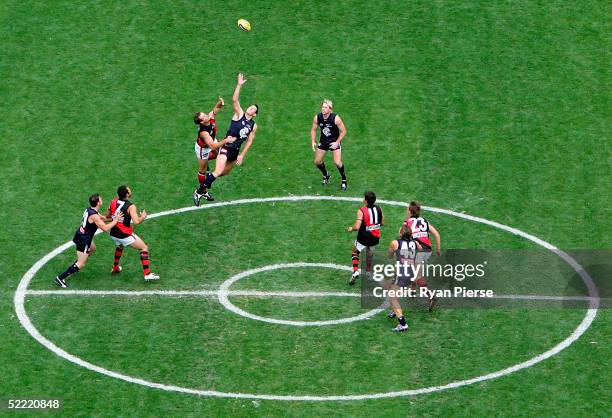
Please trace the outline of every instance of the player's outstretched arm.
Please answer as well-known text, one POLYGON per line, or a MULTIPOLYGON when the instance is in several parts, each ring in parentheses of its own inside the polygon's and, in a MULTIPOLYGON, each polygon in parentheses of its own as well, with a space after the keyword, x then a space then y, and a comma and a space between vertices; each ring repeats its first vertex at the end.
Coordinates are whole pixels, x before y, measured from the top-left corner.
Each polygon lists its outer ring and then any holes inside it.
POLYGON ((313 119, 313 122, 310 134, 311 138, 311 146, 314 153, 316 150, 316 135, 318 126, 317 121, 317 115, 315 115, 313 119))
POLYGON ((242 165, 244 158, 246 155, 251 146, 256 135, 256 133, 258 125, 256 123, 253 128, 253 129, 249 135, 245 145, 242 152, 237 158, 236 164, 238 165, 242 165))
POLYGON ((215 150, 229 143, 233 143, 236 139, 235 137, 229 136, 225 138, 221 141, 219 142, 215 142, 211 136, 207 132, 203 131, 201 132, 200 133, 200 137, 206 144, 210 149, 215 150))
POLYGON ((218 101, 215 106, 211 111, 213 115, 217 115, 218 113, 224 105, 224 100, 223 98, 219 96, 218 101))
POLYGON ((429 224, 430 231, 431 231, 434 236, 436 243, 436 253, 439 257, 441 253, 441 237, 439 233, 433 225, 429 224))
POLYGON ((100 215, 92 215, 91 219, 96 225, 100 229, 105 232, 106 232, 112 228, 118 223, 123 221, 124 217, 123 218, 123 213, 119 212, 112 220, 109 224, 104 222, 105 218, 100 215))
POLYGON ((111 221, 113 218, 113 212, 112 214, 111 209, 109 205, 105 214, 104 219, 106 221, 111 221))
POLYGON ((357 218, 354 224, 355 225, 350 226, 347 228, 347 232, 351 232, 359 230, 359 229, 361 226, 363 219, 363 214, 361 210, 358 210, 357 213, 357 218))
POLYGON ((141 223, 147 218, 147 214, 146 210, 141 211, 139 215, 137 211, 136 205, 131 205, 128 209, 128 213, 129 213, 131 217, 133 222, 137 225, 141 223))
POLYGON ((243 111, 240 105, 239 101, 240 91, 242 86, 246 81, 243 74, 239 73, 238 75, 236 88, 232 97, 232 102, 234 110, 234 120, 240 119, 243 115, 243 111))

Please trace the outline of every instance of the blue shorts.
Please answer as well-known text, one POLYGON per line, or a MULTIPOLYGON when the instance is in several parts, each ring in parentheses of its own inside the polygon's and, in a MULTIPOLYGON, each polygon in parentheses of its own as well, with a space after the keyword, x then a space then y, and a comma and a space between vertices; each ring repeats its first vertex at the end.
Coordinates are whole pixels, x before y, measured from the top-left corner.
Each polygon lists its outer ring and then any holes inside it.
POLYGON ((219 152, 219 155, 224 155, 227 157, 227 161, 229 162, 236 161, 239 154, 239 148, 228 148, 224 146, 219 152))
POLYGON ((339 150, 341 149, 341 145, 338 146, 338 148, 333 148, 335 149, 330 148, 331 146, 335 141, 331 142, 323 142, 319 143, 317 148, 321 150, 328 151, 332 151, 339 150))
POLYGON ((76 246, 76 250, 79 252, 85 253, 89 253, 93 239, 86 236, 84 235, 76 234, 73 238, 73 242, 74 242, 76 246))

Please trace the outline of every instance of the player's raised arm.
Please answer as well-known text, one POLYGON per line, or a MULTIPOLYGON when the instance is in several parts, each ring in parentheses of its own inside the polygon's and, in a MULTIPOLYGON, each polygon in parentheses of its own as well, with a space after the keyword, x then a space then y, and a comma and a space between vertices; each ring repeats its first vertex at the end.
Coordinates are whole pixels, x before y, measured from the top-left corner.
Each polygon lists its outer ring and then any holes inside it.
POLYGON ((317 115, 315 115, 313 119, 313 122, 310 134, 311 138, 311 144, 313 152, 317 151, 316 150, 317 145, 316 141, 316 137, 318 126, 317 119, 317 115))
POLYGON ((251 146, 256 135, 256 133, 258 125, 256 123, 253 128, 253 129, 249 135, 245 145, 242 152, 237 158, 236 164, 238 165, 242 165, 243 161, 243 160, 251 146))
POLYGON ((223 98, 219 96, 218 101, 215 106, 212 110, 211 112, 215 117, 224 105, 224 100, 223 98))
POLYGON ((246 81, 243 74, 239 73, 238 75, 236 88, 232 97, 232 102, 234 110, 234 115, 233 119, 238 120, 242 117, 244 113, 240 105, 239 101, 240 91, 242 86, 246 81))
POLYGON ((132 204, 128 209, 128 212, 133 222, 137 225, 141 223, 147 218, 147 214, 146 210, 141 211, 139 215, 136 207, 137 206, 132 204))

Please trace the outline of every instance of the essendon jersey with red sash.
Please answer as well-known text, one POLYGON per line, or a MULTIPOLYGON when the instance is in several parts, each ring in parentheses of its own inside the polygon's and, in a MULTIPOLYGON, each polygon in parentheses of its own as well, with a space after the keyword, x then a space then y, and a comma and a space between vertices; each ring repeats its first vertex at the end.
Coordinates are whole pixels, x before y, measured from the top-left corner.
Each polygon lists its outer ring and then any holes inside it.
POLYGON ((376 205, 370 207, 366 206, 361 207, 360 210, 363 216, 362 222, 358 232, 357 240, 364 245, 370 246, 378 244, 380 237, 380 231, 382 224, 383 216, 381 208, 376 205))
POLYGON ((199 126, 198 135, 196 140, 199 146, 203 148, 208 147, 204 140, 200 137, 200 133, 202 132, 206 132, 210 135, 214 142, 217 132, 217 128, 215 120, 211 118, 209 122, 209 125, 199 124, 199 126))
POLYGON ((128 208, 133 204, 127 200, 121 200, 116 198, 111 201, 111 203, 109 207, 109 211, 114 215, 119 211, 123 214, 124 218, 122 222, 117 223, 110 231, 110 235, 117 238, 127 238, 133 234, 133 228, 131 224, 131 217, 128 212, 128 208))
POLYGON ((429 224, 427 220, 421 217, 410 217, 403 223, 411 228, 412 234, 412 239, 417 240, 422 246, 424 251, 430 251, 432 247, 431 241, 429 237, 429 224))

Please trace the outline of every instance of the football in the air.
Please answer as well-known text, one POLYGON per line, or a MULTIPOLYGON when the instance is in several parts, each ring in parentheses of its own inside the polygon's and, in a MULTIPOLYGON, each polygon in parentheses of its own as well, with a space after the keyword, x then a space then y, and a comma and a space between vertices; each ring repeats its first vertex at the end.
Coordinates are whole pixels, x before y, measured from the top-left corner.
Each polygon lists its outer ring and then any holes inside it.
POLYGON ((237 23, 238 27, 244 31, 248 32, 251 31, 251 24, 245 19, 239 19, 237 23))

